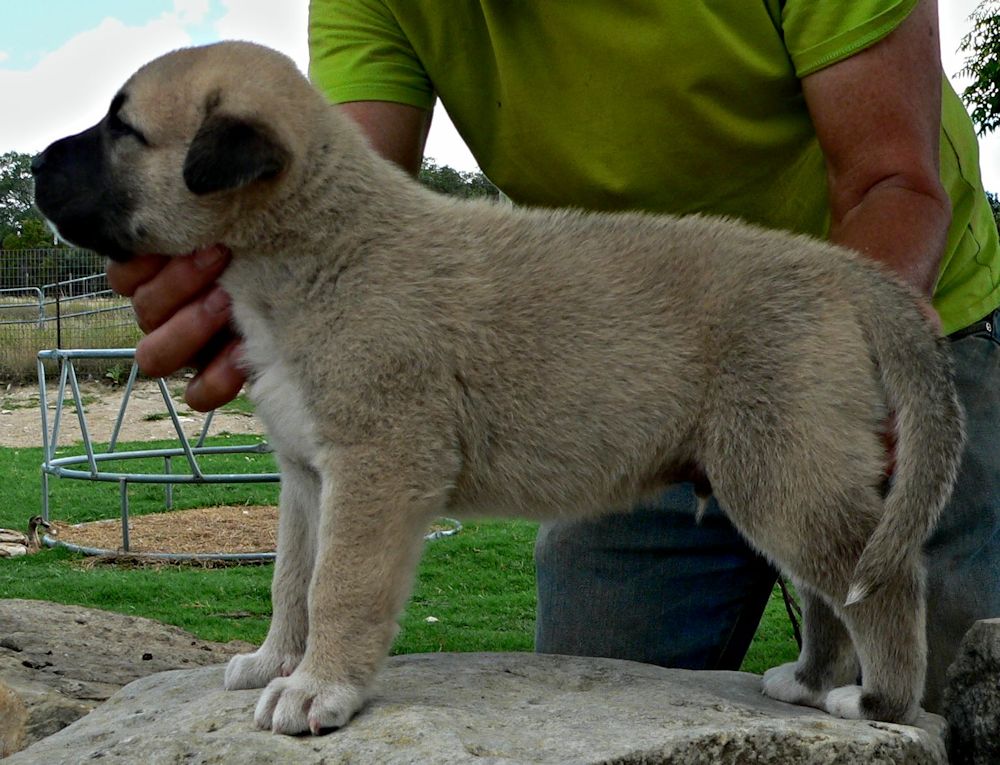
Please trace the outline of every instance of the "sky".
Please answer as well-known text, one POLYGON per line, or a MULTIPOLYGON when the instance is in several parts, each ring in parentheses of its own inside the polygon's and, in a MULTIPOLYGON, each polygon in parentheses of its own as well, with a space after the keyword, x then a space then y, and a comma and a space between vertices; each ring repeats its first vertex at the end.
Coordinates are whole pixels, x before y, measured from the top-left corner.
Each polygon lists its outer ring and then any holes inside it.
MULTIPOLYGON (((305 70, 307 63, 306 30, 309 0, 0 0, 0 153, 12 150, 35 153, 57 138, 85 129, 102 117, 112 96, 133 71, 149 60, 174 48, 232 38, 253 40, 286 52, 305 70)), ((960 92, 964 84, 958 75, 964 61, 956 51, 978 0, 940 0, 943 69, 960 92)), ((460 170, 476 170, 476 164, 441 108, 437 107, 425 155, 460 170)), ((988 190, 1000 191, 1000 134, 983 139, 981 162, 985 184, 988 190)))

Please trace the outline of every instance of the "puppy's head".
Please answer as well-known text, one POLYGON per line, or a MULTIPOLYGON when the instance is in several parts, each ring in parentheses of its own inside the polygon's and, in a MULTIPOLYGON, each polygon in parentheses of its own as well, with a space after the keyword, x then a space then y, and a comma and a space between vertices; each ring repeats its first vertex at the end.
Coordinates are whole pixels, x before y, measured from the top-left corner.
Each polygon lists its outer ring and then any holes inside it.
POLYGON ((288 58, 274 51, 248 43, 225 43, 169 53, 139 69, 113 98, 107 115, 91 129, 53 143, 33 162, 37 206, 66 240, 121 260, 137 252, 182 254, 209 243, 225 242, 231 230, 261 214, 278 199, 299 172, 317 134, 317 124, 330 110, 288 58))

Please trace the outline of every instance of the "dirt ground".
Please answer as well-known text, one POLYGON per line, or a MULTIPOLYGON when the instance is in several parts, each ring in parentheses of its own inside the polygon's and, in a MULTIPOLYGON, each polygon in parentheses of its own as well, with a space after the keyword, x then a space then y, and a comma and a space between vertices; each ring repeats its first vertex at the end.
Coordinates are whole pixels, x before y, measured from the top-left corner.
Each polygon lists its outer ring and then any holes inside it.
MULTIPOLYGON (((197 509, 131 517, 129 526, 131 552, 212 553, 241 553, 274 551, 276 542, 277 508, 246 505, 197 509)), ((8 386, 0 395, 0 447, 17 448, 42 446, 42 432, 38 386, 8 386)), ((127 402, 119 438, 121 442, 176 438, 176 432, 157 382, 139 380, 127 402)), ((97 382, 81 382, 81 396, 86 426, 94 444, 107 444, 122 405, 124 389, 97 382)), ((58 521, 58 512, 53 510, 58 539, 77 545, 112 551, 118 550, 122 544, 121 523, 117 519, 73 526, 58 521)), ((262 434, 264 429, 252 414, 224 409, 215 412, 209 433, 262 434)), ((184 380, 167 383, 183 432, 193 440, 200 435, 206 415, 188 409, 182 400, 184 380)), ((63 407, 57 445, 64 446, 81 442, 81 431, 75 404, 68 391, 63 407)), ((48 391, 48 426, 51 433, 56 409, 57 387, 53 384, 48 391)), ((109 517, 116 518, 118 508, 109 508, 109 517)))
MULTIPOLYGON (((43 445, 38 386, 34 385, 21 386, 11 385, 0 393, 0 447, 26 447, 43 445)), ((138 380, 128 401, 119 440, 126 441, 176 438, 176 433, 157 383, 150 380, 138 380)), ((105 443, 109 440, 122 403, 124 388, 86 380, 80 385, 87 428, 94 442, 105 443)), ((258 420, 249 413, 220 409, 214 416, 210 434, 225 432, 240 434, 261 434, 263 430, 258 420)), ((182 400, 184 380, 169 381, 168 388, 184 432, 195 439, 201 431, 205 415, 190 409, 182 400)), ((67 391, 61 420, 58 445, 68 445, 81 442, 81 432, 75 406, 67 386, 67 391)), ((47 392, 49 429, 53 426, 58 386, 51 383, 47 392)))

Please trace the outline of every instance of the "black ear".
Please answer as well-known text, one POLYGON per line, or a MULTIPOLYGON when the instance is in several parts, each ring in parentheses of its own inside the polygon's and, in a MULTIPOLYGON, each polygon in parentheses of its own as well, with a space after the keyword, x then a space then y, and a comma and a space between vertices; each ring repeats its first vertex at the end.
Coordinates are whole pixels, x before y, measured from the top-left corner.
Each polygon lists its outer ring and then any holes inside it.
POLYGON ((190 144, 183 168, 183 177, 188 188, 195 194, 203 194, 242 187, 256 181, 274 177, 284 170, 290 159, 290 154, 266 128, 257 124, 222 114, 208 116, 190 144))

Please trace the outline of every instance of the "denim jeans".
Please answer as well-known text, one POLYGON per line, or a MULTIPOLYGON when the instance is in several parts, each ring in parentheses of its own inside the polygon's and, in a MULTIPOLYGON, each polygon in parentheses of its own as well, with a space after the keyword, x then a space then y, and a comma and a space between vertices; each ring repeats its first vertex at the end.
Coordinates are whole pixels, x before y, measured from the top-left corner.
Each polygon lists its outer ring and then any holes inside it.
MULTIPOLYGON (((713 499, 700 524, 695 522, 695 499, 690 485, 673 486, 653 505, 593 520, 550 523, 540 529, 535 551, 538 593, 537 652, 612 657, 693 669, 737 669, 753 637, 776 578, 776 571, 746 544, 713 499)), ((1000 616, 1000 330, 994 320, 990 329, 952 341, 956 384, 967 413, 968 442, 956 490, 927 546, 929 672, 925 707, 937 709, 947 669, 967 628, 977 619, 1000 616)))

